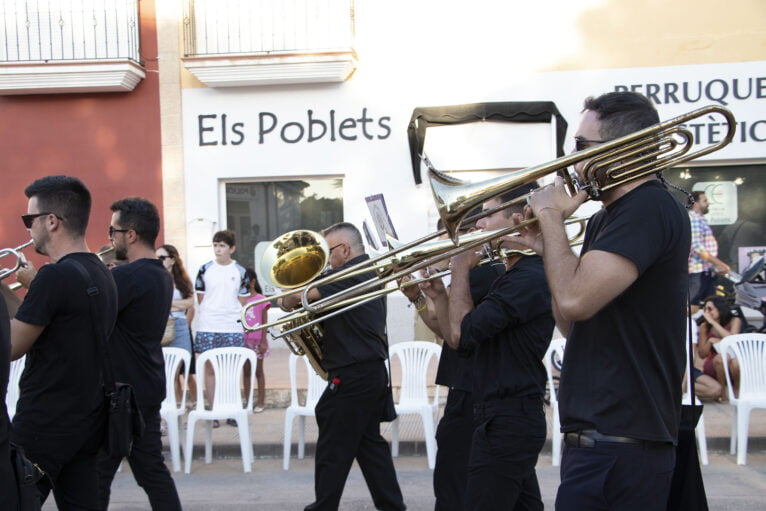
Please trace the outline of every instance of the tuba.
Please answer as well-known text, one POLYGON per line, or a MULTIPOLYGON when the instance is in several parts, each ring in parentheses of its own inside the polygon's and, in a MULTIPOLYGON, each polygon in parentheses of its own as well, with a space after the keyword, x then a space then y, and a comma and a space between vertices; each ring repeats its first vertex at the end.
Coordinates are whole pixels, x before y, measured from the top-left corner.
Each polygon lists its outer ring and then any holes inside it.
MULTIPOLYGON (((291 291, 312 281, 322 273, 329 257, 329 249, 323 237, 314 231, 306 230, 295 230, 284 234, 273 241, 264 253, 260 263, 262 274, 272 286, 289 290, 278 295, 246 304, 241 313, 241 323, 246 331, 268 330, 271 324, 250 326, 246 320, 246 313, 254 306, 296 292, 291 291)), ((301 356, 306 355, 311 365, 320 377, 327 380, 327 373, 322 366, 323 350, 323 329, 321 324, 313 318, 291 314, 287 315, 279 330, 275 328, 271 329, 272 337, 284 339, 292 353, 301 356), (311 325, 306 324, 313 321, 311 325)))

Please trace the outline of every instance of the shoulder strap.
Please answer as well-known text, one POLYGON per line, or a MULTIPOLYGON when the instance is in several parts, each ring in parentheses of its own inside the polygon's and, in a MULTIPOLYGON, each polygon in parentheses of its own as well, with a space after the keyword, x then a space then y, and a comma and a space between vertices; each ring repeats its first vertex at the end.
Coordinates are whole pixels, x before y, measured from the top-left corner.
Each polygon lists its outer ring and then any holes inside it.
POLYGON ((80 262, 71 257, 70 261, 83 277, 87 286, 86 291, 88 295, 91 315, 91 323, 94 335, 101 360, 104 374, 104 383, 105 393, 108 395, 114 392, 115 388, 115 382, 110 359, 109 361, 105 332, 99 328, 99 316, 96 301, 100 293, 91 276, 80 262))

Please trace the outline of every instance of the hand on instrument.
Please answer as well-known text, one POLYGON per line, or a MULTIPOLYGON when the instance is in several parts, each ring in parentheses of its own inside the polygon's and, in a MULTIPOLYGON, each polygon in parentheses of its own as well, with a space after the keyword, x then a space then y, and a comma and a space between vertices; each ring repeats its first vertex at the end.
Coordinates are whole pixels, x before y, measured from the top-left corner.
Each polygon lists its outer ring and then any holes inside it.
POLYGON ((429 298, 434 299, 441 295, 446 293, 446 289, 443 282, 442 278, 434 278, 423 282, 422 281, 419 285, 420 290, 429 298))
POLYGON ((529 197, 529 203, 533 211, 535 217, 540 217, 541 213, 545 210, 558 212, 561 216, 562 221, 572 215, 582 203, 586 200, 588 196, 586 192, 582 190, 578 191, 576 195, 570 197, 562 177, 556 176, 553 184, 534 190, 529 197))
POLYGON ((518 213, 514 213, 511 218, 514 226, 518 226, 524 222, 530 222, 522 227, 518 227, 518 236, 507 236, 502 239, 508 240, 515 245, 520 245, 528 249, 535 251, 538 255, 542 255, 543 251, 542 234, 538 221, 534 221, 534 215, 530 206, 525 206, 523 216, 518 213))
POLYGON ((463 273, 467 274, 470 269, 478 265, 479 261, 484 257, 484 253, 479 250, 464 250, 451 258, 450 265, 452 271, 453 277, 458 273, 463 273))
POLYGON ((287 312, 291 312, 301 301, 301 293, 296 293, 294 294, 285 296, 277 300, 278 305, 283 311, 287 312))
POLYGON ((420 294, 420 290, 418 285, 411 285, 403 286, 404 282, 405 283, 415 279, 412 274, 408 274, 399 279, 398 279, 397 283, 400 290, 407 298, 411 301, 415 300, 420 294))
POLYGON ((28 289, 32 281, 36 277, 37 271, 33 264, 25 259, 24 259, 22 263, 20 268, 15 272, 16 279, 24 288, 28 289))

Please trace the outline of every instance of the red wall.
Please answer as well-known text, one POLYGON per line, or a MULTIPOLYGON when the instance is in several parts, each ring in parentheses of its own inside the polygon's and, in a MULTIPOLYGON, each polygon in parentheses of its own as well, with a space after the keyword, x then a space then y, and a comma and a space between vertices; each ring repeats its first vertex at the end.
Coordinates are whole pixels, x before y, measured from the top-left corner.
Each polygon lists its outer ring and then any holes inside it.
MULTIPOLYGON (((139 4, 141 57, 147 70, 146 76, 132 92, 114 93, 29 95, 23 96, 0 96, 0 202, 4 214, 0 222, 0 248, 15 247, 30 239, 19 217, 28 211, 24 188, 37 178, 48 175, 63 174, 79 177, 91 191, 93 202, 87 238, 91 250, 96 251, 108 242, 107 231, 111 215, 109 207, 112 202, 127 196, 143 196, 154 202, 162 213, 162 188, 160 122, 156 28, 154 0, 141 0, 139 4)), ((29 248, 24 253, 38 266, 46 260, 29 248)), ((0 259, 0 267, 13 264, 12 258, 0 259)))

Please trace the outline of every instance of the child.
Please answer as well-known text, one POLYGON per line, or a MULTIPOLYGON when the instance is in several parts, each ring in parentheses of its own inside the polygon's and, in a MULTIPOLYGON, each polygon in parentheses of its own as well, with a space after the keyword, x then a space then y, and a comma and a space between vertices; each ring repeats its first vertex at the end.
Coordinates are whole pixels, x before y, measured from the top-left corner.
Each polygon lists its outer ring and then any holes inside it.
MULTIPOLYGON (((257 404, 253 411, 258 414, 264 410, 265 390, 265 378, 263 368, 263 359, 269 355, 269 349, 268 338, 264 330, 244 332, 244 345, 257 353, 256 377, 258 387, 257 404)), ((267 323, 267 312, 270 307, 270 302, 265 302, 248 309, 245 320, 249 327, 267 323)), ((247 267, 246 274, 250 296, 246 301, 249 303, 264 299, 255 271, 247 267)), ((244 388, 248 390, 251 388, 249 361, 244 368, 244 388)))
MULTIPOLYGON (((214 260, 206 263, 200 268, 195 281, 195 288, 199 304, 197 331, 194 347, 196 353, 201 353, 214 348, 244 345, 241 326, 239 322, 241 309, 247 299, 248 293, 245 269, 234 260, 231 255, 236 251, 235 233, 228 230, 216 232, 213 238, 214 260)), ((208 363, 204 370, 204 381, 207 405, 212 405, 215 381, 212 368, 208 363)), ((213 421, 213 427, 219 427, 218 421, 213 421)))

